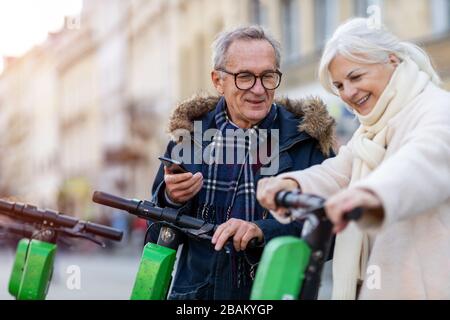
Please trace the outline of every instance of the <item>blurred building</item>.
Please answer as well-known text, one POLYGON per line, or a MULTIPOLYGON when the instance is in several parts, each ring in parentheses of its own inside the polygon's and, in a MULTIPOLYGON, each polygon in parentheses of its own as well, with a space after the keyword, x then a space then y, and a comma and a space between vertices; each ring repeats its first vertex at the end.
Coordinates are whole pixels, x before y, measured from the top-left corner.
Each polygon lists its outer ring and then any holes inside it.
POLYGON ((0 171, 1 175, 0 188, 3 196, 14 196, 45 204, 52 204, 59 186, 58 175, 59 164, 57 158, 58 141, 59 137, 57 127, 58 123, 57 102, 58 92, 55 86, 56 82, 54 71, 54 57, 48 53, 46 45, 41 48, 37 48, 20 59, 10 59, 7 70, 3 73, 0 83, 0 133, 2 138, 0 144, 0 171))
POLYGON ((354 16, 366 16, 378 15, 391 31, 404 40, 413 41, 424 47, 430 55, 444 81, 444 87, 450 89, 450 0, 275 0, 226 0, 213 2, 206 0, 179 1, 178 14, 183 25, 184 35, 179 50, 181 64, 179 69, 180 97, 184 98, 207 87, 213 93, 209 78, 211 49, 210 45, 217 31, 244 24, 260 24, 268 28, 276 38, 280 39, 283 49, 283 62, 282 66, 283 78, 282 84, 276 93, 294 98, 299 98, 311 95, 320 95, 327 103, 331 113, 338 121, 338 132, 341 144, 347 141, 357 126, 353 116, 344 106, 338 98, 326 92, 317 81, 317 70, 321 53, 325 43, 339 24, 354 16), (203 75, 192 79, 194 73, 203 75))
POLYGON ((49 37, 46 43, 31 50, 24 57, 6 60, 5 70, 0 77, 0 197, 13 195, 24 201, 54 207, 85 217, 98 213, 100 209, 90 203, 92 190, 99 189, 130 197, 149 198, 151 183, 159 163, 157 159, 167 142, 165 128, 167 120, 176 103, 200 92, 215 93, 210 81, 211 61, 211 44, 219 31, 241 25, 260 24, 266 27, 283 43, 283 82, 277 94, 297 98, 314 94, 323 97, 339 124, 338 130, 343 144, 356 127, 356 122, 338 99, 324 91, 317 81, 317 66, 325 42, 339 24, 351 17, 379 13, 384 23, 401 38, 419 43, 429 52, 448 89, 450 89, 450 0, 205 0, 87 0, 80 16, 68 18, 65 30, 49 37), (366 11, 371 4, 379 7, 381 12, 366 11))

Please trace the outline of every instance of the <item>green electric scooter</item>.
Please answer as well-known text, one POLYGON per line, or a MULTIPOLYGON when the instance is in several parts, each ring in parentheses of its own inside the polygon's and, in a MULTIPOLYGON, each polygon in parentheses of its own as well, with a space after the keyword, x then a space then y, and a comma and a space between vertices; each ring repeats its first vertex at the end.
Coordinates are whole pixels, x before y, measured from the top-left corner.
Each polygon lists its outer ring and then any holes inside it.
MULTIPOLYGON (((159 236, 157 243, 147 243, 144 248, 131 296, 131 300, 164 300, 166 298, 171 281, 171 275, 174 268, 175 260, 178 247, 184 236, 193 237, 198 240, 211 241, 213 235, 216 229, 217 225, 208 223, 202 220, 189 216, 178 210, 170 208, 162 208, 155 206, 153 202, 130 199, 126 199, 102 192, 96 191, 93 195, 93 201, 103 205, 126 211, 141 218, 155 222, 161 225, 159 236)), ((248 249, 259 245, 255 237, 248 243, 248 249)))
MULTIPOLYGON (((304 224, 301 238, 289 236, 275 238, 266 245, 258 267, 251 295, 251 300, 317 300, 323 266, 329 255, 333 240, 332 225, 325 213, 324 207, 325 199, 314 195, 302 194, 298 191, 291 192, 279 192, 276 196, 275 201, 278 206, 288 209, 292 220, 303 220, 304 224)), ((344 216, 348 220, 358 220, 362 214, 362 208, 356 208, 344 216)))
POLYGON ((3 228, 26 237, 19 241, 8 288, 10 294, 19 300, 42 300, 46 297, 51 279, 58 238, 65 237, 80 238, 89 240, 104 247, 104 243, 94 236, 98 236, 117 241, 121 240, 123 232, 103 225, 80 220, 52 210, 42 210, 34 206, 0 200, 0 214, 7 216, 12 219, 24 223, 23 228, 16 225, 3 228))

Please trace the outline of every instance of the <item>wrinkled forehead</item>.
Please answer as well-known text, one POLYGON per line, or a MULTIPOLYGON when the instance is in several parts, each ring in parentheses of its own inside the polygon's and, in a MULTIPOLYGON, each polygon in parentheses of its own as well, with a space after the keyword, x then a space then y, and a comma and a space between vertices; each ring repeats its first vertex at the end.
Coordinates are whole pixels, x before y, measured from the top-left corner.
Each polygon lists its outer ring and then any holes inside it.
POLYGON ((226 68, 233 72, 246 71, 251 71, 257 73, 269 70, 276 70, 276 57, 275 50, 267 40, 235 40, 227 50, 225 64, 226 68))

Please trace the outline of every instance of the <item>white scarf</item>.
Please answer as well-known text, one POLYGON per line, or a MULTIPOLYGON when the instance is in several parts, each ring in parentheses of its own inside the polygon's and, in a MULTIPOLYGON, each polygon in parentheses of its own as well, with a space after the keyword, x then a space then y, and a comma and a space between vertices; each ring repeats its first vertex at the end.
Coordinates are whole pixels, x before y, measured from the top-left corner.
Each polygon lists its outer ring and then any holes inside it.
MULTIPOLYGON (((388 121, 411 102, 415 97, 423 91, 430 78, 426 73, 420 70, 416 63, 406 56, 397 67, 384 91, 371 112, 364 116, 356 113, 361 125, 355 133, 352 140, 353 162, 350 186, 365 177, 371 172, 383 161, 386 149, 389 144, 387 140, 388 121)), ((345 300, 356 300, 356 291, 358 279, 364 280, 369 253, 369 244, 368 235, 360 230, 355 223, 351 222, 344 231, 337 235, 334 253, 333 266, 333 288, 332 299, 345 300)))

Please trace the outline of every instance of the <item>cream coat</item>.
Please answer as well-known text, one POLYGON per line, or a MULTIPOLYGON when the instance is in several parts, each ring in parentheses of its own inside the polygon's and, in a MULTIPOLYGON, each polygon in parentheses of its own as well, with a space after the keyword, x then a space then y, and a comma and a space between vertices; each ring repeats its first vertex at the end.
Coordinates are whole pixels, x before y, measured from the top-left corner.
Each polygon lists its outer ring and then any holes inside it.
MULTIPOLYGON (((366 278, 361 290, 360 299, 450 299, 450 94, 430 83, 425 90, 388 122, 388 145, 383 162, 368 176, 352 185, 352 188, 364 188, 373 191, 381 200, 386 214, 382 221, 374 221, 367 216, 357 224, 363 229, 374 233, 375 239, 370 255, 366 278)), ((316 194, 327 198, 349 185, 353 165, 352 140, 341 148, 337 156, 307 170, 281 175, 298 180, 303 192, 316 194)))

